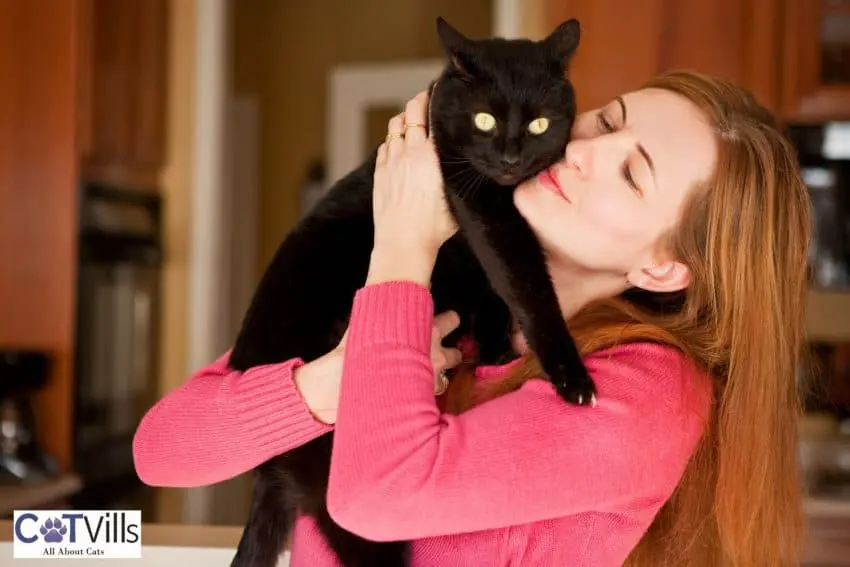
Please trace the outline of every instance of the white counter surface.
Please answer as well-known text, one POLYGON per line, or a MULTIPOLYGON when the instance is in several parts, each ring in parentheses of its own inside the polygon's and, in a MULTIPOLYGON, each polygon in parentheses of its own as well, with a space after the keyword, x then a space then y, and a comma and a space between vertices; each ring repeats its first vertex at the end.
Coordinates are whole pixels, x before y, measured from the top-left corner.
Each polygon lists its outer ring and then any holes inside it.
MULTIPOLYGON (((138 559, 103 559, 99 560, 85 559, 64 559, 60 561, 44 559, 33 559, 25 560, 12 558, 12 543, 3 541, 0 545, 0 567, 28 565, 35 567, 91 567, 99 565, 111 567, 186 567, 193 566, 216 567, 229 567, 236 549, 201 547, 183 547, 143 545, 142 557, 138 559)), ((285 567, 289 565, 288 554, 284 554, 277 567, 285 567)))
MULTIPOLYGON (((214 567, 229 567, 242 531, 240 527, 151 524, 142 524, 142 559, 103 559, 96 561, 89 559, 64 559, 58 562, 54 559, 33 559, 27 560, 13 559, 11 537, 12 532, 11 521, 0 521, 0 567, 27 565, 34 567, 92 567, 98 565, 113 567, 191 567, 195 566, 214 567)), ((289 554, 285 551, 277 567, 289 567, 289 554)))
MULTIPOLYGON (((35 567, 91 567, 98 565, 113 567, 229 567, 242 531, 242 527, 153 524, 142 524, 142 559, 104 559, 94 562, 90 559, 65 559, 58 563, 50 559, 16 560, 12 558, 12 527, 10 521, 0 519, 0 567, 19 565, 31 565, 35 567)), ((806 510, 813 529, 811 534, 814 538, 810 545, 805 567, 850 567, 850 502, 821 499, 807 499, 806 510)), ((289 553, 285 551, 277 567, 289 567, 289 553)))

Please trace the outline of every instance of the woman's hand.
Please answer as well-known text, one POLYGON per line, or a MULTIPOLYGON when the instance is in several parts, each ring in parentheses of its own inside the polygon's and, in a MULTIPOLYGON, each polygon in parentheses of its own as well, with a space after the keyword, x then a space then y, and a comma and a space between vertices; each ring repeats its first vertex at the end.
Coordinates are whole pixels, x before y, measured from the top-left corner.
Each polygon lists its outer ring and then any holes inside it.
POLYGON ((379 148, 376 161, 373 192, 373 213, 375 228, 375 238, 369 275, 367 283, 394 280, 414 281, 428 287, 436 255, 443 243, 455 233, 456 226, 448 210, 443 191, 443 181, 434 144, 426 134, 428 92, 422 92, 408 102, 404 112, 392 118, 389 123, 387 139, 379 148))
MULTIPOLYGON (((315 418, 326 424, 334 424, 336 420, 343 365, 346 333, 337 348, 295 370, 293 377, 294 383, 306 405, 315 418)), ((456 367, 462 360, 462 354, 458 349, 442 347, 441 341, 459 325, 459 317, 454 311, 448 311, 435 316, 432 335, 431 360, 434 369, 435 393, 441 393, 445 386, 442 375, 443 371, 456 367)))

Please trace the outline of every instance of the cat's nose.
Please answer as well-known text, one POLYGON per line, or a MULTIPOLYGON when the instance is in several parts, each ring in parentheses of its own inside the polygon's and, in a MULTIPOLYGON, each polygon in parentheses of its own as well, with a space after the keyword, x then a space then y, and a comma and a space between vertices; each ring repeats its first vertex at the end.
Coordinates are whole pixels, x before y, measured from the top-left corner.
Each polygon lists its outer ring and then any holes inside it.
POLYGON ((510 153, 504 153, 501 158, 501 165, 508 167, 514 167, 518 165, 520 161, 520 158, 518 154, 510 153))

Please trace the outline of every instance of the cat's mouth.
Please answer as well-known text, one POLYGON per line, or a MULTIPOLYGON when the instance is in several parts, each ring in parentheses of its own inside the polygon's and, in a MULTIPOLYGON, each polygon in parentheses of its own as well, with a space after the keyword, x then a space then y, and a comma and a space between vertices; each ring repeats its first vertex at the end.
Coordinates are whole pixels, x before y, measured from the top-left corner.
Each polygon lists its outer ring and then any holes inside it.
POLYGON ((499 184, 507 186, 512 185, 518 184, 522 180, 522 176, 514 172, 503 172, 494 177, 499 184))
POLYGON ((546 168, 536 163, 531 165, 527 164, 506 166, 500 166, 484 160, 471 159, 470 164, 478 173, 490 179, 503 186, 514 186, 528 179, 532 178, 541 170, 546 168))

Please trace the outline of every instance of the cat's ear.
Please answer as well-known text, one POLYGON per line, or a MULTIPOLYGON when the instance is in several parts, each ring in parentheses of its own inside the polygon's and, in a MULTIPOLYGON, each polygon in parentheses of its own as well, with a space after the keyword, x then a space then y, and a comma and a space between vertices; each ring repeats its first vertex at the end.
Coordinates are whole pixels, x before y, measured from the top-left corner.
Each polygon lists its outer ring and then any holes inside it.
POLYGON ((471 41, 465 36, 453 27, 442 17, 437 17, 437 31, 438 37, 449 61, 456 70, 465 75, 469 74, 468 70, 464 62, 467 58, 470 51, 471 41))
POLYGON ((569 19, 558 26, 544 41, 549 48, 550 52, 555 59, 566 64, 574 55, 579 44, 580 36, 580 25, 577 19, 569 19))

